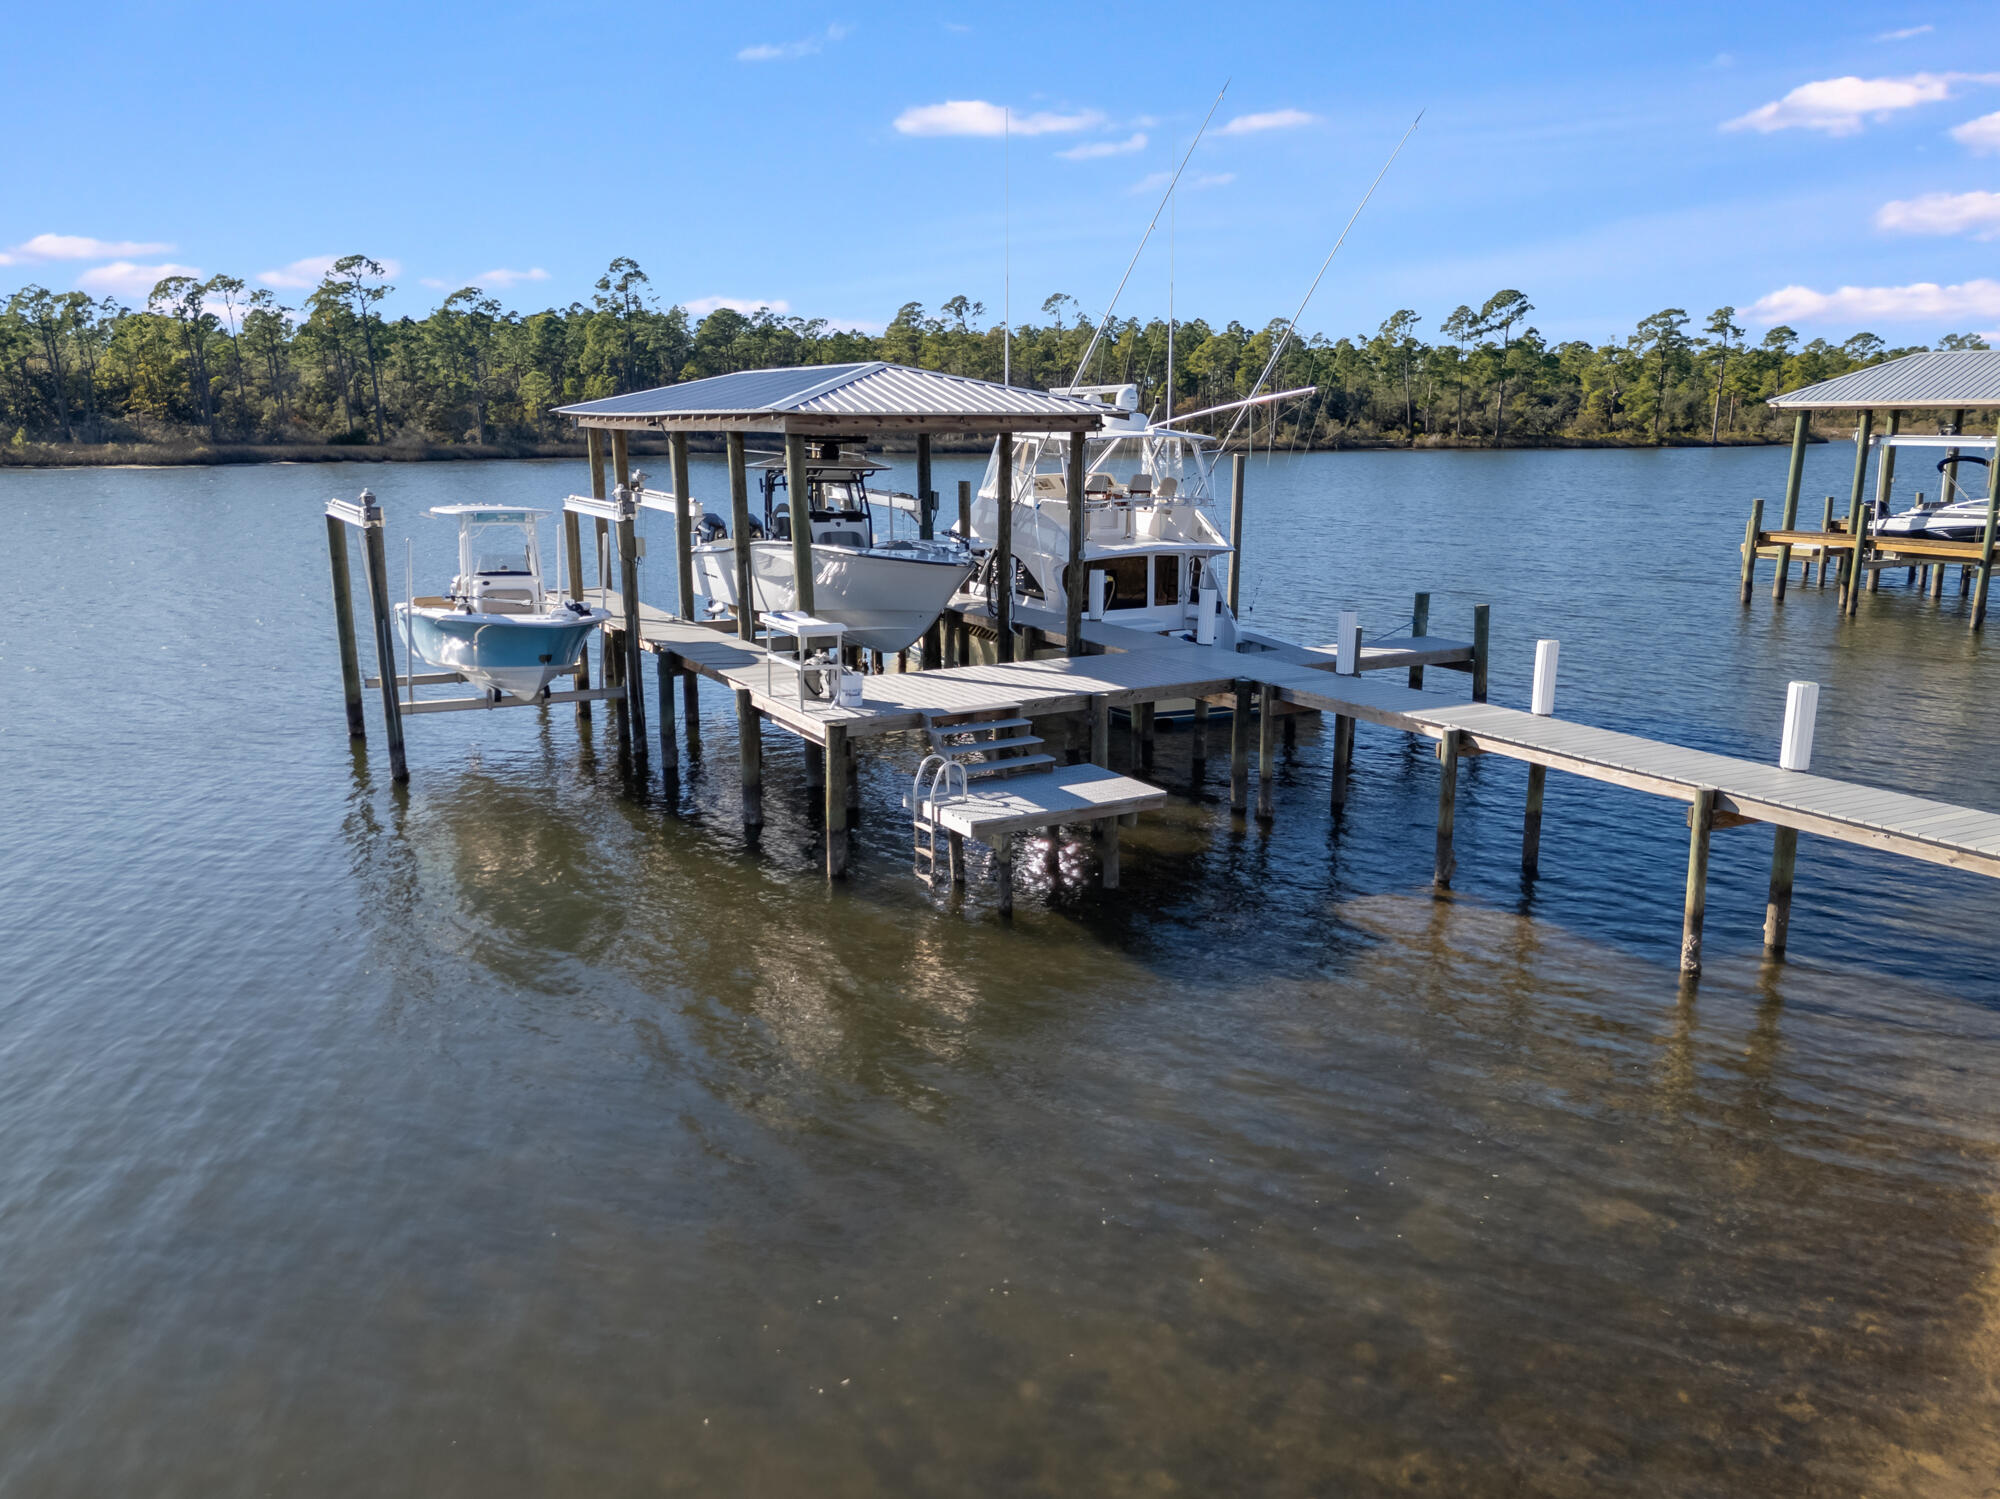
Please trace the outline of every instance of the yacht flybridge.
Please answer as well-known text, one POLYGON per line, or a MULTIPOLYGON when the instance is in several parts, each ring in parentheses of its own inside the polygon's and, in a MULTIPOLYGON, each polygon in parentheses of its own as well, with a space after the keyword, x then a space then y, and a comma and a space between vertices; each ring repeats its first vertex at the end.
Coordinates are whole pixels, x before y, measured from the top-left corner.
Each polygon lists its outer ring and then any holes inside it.
MULTIPOLYGON (((1059 387, 1049 393, 1095 401, 1103 407, 1100 431, 1085 436, 1084 546, 1088 611, 1100 597, 1105 620, 1151 632, 1181 631, 1196 623, 1203 588, 1214 589, 1219 600, 1233 548, 1208 514, 1215 439, 1149 421, 1140 411, 1137 385, 1059 387)), ((1063 574, 1069 558, 1068 435, 1029 432, 1014 439, 1012 538, 1014 599, 1061 615, 1068 606, 1063 574)), ((970 590, 973 596, 991 599, 999 507, 999 456, 997 443, 972 507, 972 546, 983 558, 970 590)), ((1234 629, 1222 606, 1223 630, 1234 629)))

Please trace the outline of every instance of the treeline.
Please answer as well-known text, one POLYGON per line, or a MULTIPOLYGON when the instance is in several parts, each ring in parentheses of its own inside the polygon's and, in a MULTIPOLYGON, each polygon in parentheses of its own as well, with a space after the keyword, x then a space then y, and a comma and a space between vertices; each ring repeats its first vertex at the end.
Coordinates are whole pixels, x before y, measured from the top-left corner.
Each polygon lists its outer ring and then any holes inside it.
MULTIPOLYGON (((555 405, 749 368, 881 359, 1044 388, 1074 382, 1098 323, 1069 295, 1048 297, 1040 321, 1013 327, 1010 340, 981 305, 959 295, 933 311, 907 303, 879 337, 763 309, 747 314, 722 307, 694 320, 681 306, 662 306, 636 261, 614 259, 589 302, 531 313, 510 312, 476 286, 454 292, 426 317, 385 318, 378 308, 391 289, 376 261, 344 256, 296 308, 231 276, 162 279, 142 309, 28 285, 0 313, 0 438, 14 445, 198 442, 210 444, 508 445, 547 442, 563 436, 555 405)), ((1836 345, 1778 326, 1753 343, 1729 306, 1700 319, 1666 308, 1604 343, 1547 341, 1530 321, 1535 305, 1512 288, 1444 315, 1430 338, 1418 312, 1398 309, 1369 335, 1292 337, 1273 362, 1285 325, 1178 323, 1173 331, 1172 408, 1182 414, 1264 392, 1314 387, 1245 423, 1257 442, 1295 447, 1393 443, 1525 444, 1559 440, 1710 441, 1772 436, 1780 425, 1764 402, 1770 395, 1908 352, 1865 332, 1836 345)), ((1082 383, 1137 383, 1146 410, 1166 414, 1169 330, 1162 320, 1112 319, 1080 376, 1082 383)), ((1959 333, 1938 347, 1984 348, 1977 336, 1959 333)), ((1219 432, 1232 415, 1197 422, 1219 432)))

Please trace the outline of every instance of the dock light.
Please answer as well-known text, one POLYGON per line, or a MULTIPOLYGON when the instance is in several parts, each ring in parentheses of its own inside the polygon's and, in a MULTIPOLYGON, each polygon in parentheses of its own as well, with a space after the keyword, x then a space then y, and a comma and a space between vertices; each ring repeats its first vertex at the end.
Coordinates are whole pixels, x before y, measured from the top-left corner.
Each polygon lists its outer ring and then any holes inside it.
POLYGON ((1338 632, 1336 638, 1337 655, 1336 660, 1337 675, 1358 676, 1360 668, 1361 628, 1358 611, 1342 611, 1339 616, 1338 632))
POLYGON ((1793 771, 1804 771, 1809 768, 1813 746, 1819 690, 1818 683, 1810 681, 1794 681, 1789 684, 1779 760, 1780 768, 1793 771))
POLYGON ((1537 640, 1531 700, 1531 713, 1538 716, 1553 716, 1554 701, 1559 655, 1559 641, 1555 639, 1537 640))

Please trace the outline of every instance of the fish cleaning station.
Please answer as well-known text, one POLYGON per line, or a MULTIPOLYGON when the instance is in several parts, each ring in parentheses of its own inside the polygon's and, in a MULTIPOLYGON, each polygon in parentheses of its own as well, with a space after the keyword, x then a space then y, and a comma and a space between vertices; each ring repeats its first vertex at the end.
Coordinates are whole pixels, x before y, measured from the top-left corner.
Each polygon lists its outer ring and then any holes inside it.
MULTIPOLYGON (((1237 626, 1245 469, 1233 459, 1226 544, 1171 539, 1161 514, 1180 499, 1166 474, 1137 471, 1116 484, 1090 456, 1108 432, 1135 453, 1185 438, 1098 395, 1048 393, 874 362, 733 374, 561 408, 588 437, 590 493, 563 499, 559 609, 605 619, 596 688, 587 655, 546 663, 574 687, 446 700, 455 708, 609 704, 622 744, 640 764, 654 753, 642 664, 653 656, 659 768, 677 777, 682 729, 694 735, 701 677, 735 698, 743 823, 761 828, 767 730, 800 742, 823 815, 825 875, 845 873, 859 798, 855 753, 866 746, 905 761, 916 873, 937 888, 966 880, 968 841, 990 848, 1000 910, 1011 911, 1013 865, 1025 839, 1076 830, 1094 841, 1102 884, 1118 884, 1121 828, 1166 803, 1168 790, 1110 769, 1114 712, 1125 716, 1142 772, 1163 712, 1189 720, 1196 761, 1207 759, 1213 717, 1226 713, 1231 817, 1275 818, 1275 748, 1297 713, 1332 715, 1333 767, 1326 805, 1336 817, 1346 801, 1358 723, 1432 741, 1439 770, 1432 882, 1451 886, 1459 764, 1485 754, 1526 763, 1520 862, 1531 876, 1539 865, 1544 782, 1550 770, 1655 795, 1684 807, 1689 836, 1680 967, 1699 973, 1710 844, 1714 832, 1764 823, 1774 829, 1764 949, 1784 955, 1800 832, 2000 877, 2000 815, 1810 774, 1816 684, 1792 683, 1777 764, 1703 752, 1554 717, 1558 642, 1539 642, 1529 708, 1487 703, 1488 615, 1479 605, 1466 640, 1428 633, 1429 595, 1417 594, 1409 634, 1364 642, 1357 616, 1343 612, 1332 646, 1297 646, 1237 626), (871 551, 929 566, 949 541, 968 543, 961 587, 904 649, 856 603, 841 570, 871 551), (915 543, 876 545, 857 532, 853 499, 813 502, 861 468, 846 459, 866 444, 916 440, 915 543), (985 486, 960 485, 955 525, 939 537, 930 443, 946 433, 995 440, 985 486), (640 602, 636 515, 644 507, 674 516, 678 614, 640 602), (736 576, 733 618, 698 617, 694 562, 704 532, 731 538, 736 576), (1193 559, 1172 574, 1178 630, 1119 623, 1107 602, 1123 576, 1152 578, 1140 604, 1162 601, 1165 556, 1193 559), (688 439, 721 436, 730 487, 727 517, 711 516, 690 496, 688 439), (780 440, 788 508, 751 516, 748 437, 780 440), (628 461, 632 433, 668 438, 671 489, 655 491, 628 461), (1014 538, 1066 536, 1057 576, 1021 566, 1014 538), (1465 675, 1469 702, 1422 690, 1427 668, 1465 675), (1015 472, 1018 443, 1059 466, 1015 472), (583 576, 587 534, 597 555, 594 587, 583 576), (1125 567, 1135 547, 1151 558, 1149 573, 1125 567)), ((379 508, 333 502, 327 514, 349 733, 361 737, 364 685, 380 686, 394 778, 405 779, 401 723, 418 685, 468 680, 462 672, 395 672, 396 606, 387 590, 379 508), (347 554, 351 529, 361 530, 379 673, 364 680, 356 651, 347 554)), ((461 575, 446 602, 473 616, 472 582, 461 575)))

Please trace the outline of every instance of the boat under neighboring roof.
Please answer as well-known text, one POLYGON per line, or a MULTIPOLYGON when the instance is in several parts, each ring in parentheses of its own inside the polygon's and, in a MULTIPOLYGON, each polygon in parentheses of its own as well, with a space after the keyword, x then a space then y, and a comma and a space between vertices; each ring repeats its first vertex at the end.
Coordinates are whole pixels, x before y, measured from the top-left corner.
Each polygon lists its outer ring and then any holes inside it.
POLYGON ((460 504, 434 507, 428 514, 459 520, 459 567, 446 595, 413 597, 395 607, 400 629, 411 653, 434 667, 456 672, 474 685, 501 696, 534 697, 557 676, 572 670, 590 635, 610 616, 609 611, 548 593, 543 587, 537 533, 539 520, 553 512, 528 508, 460 504))
POLYGON ((1928 457, 1930 452, 1943 450, 1935 465, 1941 482, 1932 502, 1918 504, 1901 513, 1881 517, 1872 527, 1873 534, 1886 545, 1899 538, 1956 541, 1982 541, 1989 511, 1987 494, 1969 495, 1958 480, 1972 470, 1985 470, 1988 491, 1993 483, 1992 462, 1996 447, 1996 438, 1959 435, 1947 431, 1936 436, 1909 434, 1881 435, 1872 440, 1871 445, 1918 450, 1928 457))
MULTIPOLYGON (((878 536, 866 480, 886 466, 859 455, 842 455, 838 441, 813 442, 805 468, 812 547, 814 616, 846 626, 846 644, 891 655, 913 644, 932 624, 972 571, 975 557, 960 541, 878 536)), ((798 608, 791 540, 793 518, 785 458, 775 454, 752 463, 762 495, 762 519, 752 516, 749 538, 730 538, 719 517, 704 517, 704 528, 712 538, 692 549, 700 586, 713 613, 738 613, 737 546, 748 545, 754 608, 759 614, 798 608)))

